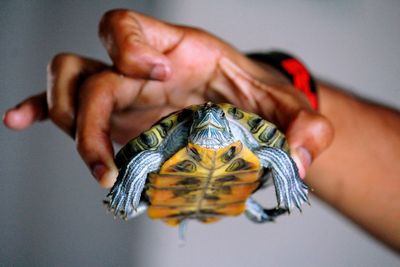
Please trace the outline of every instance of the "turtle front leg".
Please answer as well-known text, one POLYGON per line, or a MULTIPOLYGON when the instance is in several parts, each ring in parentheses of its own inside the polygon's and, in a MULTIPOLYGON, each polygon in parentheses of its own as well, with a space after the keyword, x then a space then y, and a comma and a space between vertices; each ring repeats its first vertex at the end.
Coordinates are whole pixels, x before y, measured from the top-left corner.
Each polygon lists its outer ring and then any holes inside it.
POLYGON ((284 214, 284 213, 288 212, 288 210, 281 208, 266 209, 262 207, 259 203, 252 198, 250 196, 246 202, 246 207, 245 214, 247 218, 253 222, 257 223, 274 222, 274 219, 280 215, 284 214))
POLYGON ((120 169, 117 180, 104 201, 108 208, 115 216, 119 216, 124 219, 128 219, 137 216, 146 210, 146 204, 140 202, 142 193, 145 185, 148 173, 158 170, 162 161, 162 154, 157 151, 143 151, 137 155, 125 166, 120 169))
POLYGON ((263 167, 271 169, 279 208, 282 203, 284 207, 289 213, 294 204, 301 212, 301 204, 304 202, 308 202, 308 187, 302 180, 299 175, 297 167, 295 163, 289 155, 284 151, 282 149, 270 147, 261 147, 256 149, 255 153, 259 158, 263 166, 263 167))

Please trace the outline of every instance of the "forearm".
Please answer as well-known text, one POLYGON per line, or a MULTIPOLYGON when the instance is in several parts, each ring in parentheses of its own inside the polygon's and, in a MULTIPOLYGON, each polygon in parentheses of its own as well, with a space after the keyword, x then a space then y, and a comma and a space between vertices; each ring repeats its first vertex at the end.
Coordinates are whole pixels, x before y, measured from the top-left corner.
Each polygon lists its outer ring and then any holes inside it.
POLYGON ((400 250, 400 165, 397 161, 400 157, 400 114, 390 109, 367 103, 341 92, 328 85, 320 85, 319 88, 321 113, 327 117, 333 125, 335 133, 334 141, 328 149, 319 157, 315 160, 308 173, 306 181, 314 190, 315 194, 375 236, 396 249, 400 250))

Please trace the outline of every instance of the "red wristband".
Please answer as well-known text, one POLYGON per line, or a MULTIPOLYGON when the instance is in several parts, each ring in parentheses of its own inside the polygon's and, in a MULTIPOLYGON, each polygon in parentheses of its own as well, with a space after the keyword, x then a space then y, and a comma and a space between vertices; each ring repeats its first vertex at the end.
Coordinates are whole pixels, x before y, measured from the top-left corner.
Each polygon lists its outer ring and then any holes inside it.
POLYGON ((318 110, 318 99, 315 81, 305 66, 299 60, 288 54, 282 52, 274 51, 275 52, 263 53, 252 53, 248 55, 251 58, 263 62, 272 66, 278 70, 290 80, 295 88, 305 94, 314 110, 318 110))

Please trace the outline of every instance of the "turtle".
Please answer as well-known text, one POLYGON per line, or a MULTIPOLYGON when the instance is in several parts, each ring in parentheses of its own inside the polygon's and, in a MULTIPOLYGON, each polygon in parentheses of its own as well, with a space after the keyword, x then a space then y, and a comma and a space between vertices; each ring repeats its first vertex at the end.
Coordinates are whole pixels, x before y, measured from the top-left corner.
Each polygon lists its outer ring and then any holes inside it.
POLYGON ((251 221, 258 223, 270 222, 280 215, 288 212, 296 206, 301 212, 301 205, 308 200, 308 187, 300 177, 295 163, 289 154, 289 146, 284 134, 272 123, 255 114, 245 111, 227 103, 216 104, 209 102, 198 105, 193 105, 171 114, 161 119, 150 128, 128 142, 116 155, 115 162, 119 170, 118 178, 103 202, 116 217, 129 219, 139 215, 146 211, 151 219, 159 219, 172 226, 179 225, 193 219, 206 223, 215 222, 226 216, 237 216, 244 213, 251 221), (273 180, 278 205, 267 210, 251 196, 258 190, 267 186, 273 180))

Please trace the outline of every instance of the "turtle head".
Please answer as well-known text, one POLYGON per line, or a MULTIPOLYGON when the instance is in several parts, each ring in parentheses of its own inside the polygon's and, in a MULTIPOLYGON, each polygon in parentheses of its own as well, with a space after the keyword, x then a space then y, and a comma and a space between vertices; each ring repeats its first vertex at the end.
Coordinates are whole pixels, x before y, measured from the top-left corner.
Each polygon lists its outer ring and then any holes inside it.
POLYGON ((224 147, 230 144, 234 141, 229 125, 228 120, 226 119, 224 111, 219 106, 212 103, 208 102, 195 111, 193 117, 193 122, 190 130, 190 134, 189 141, 194 144, 209 148, 217 148, 224 147))

